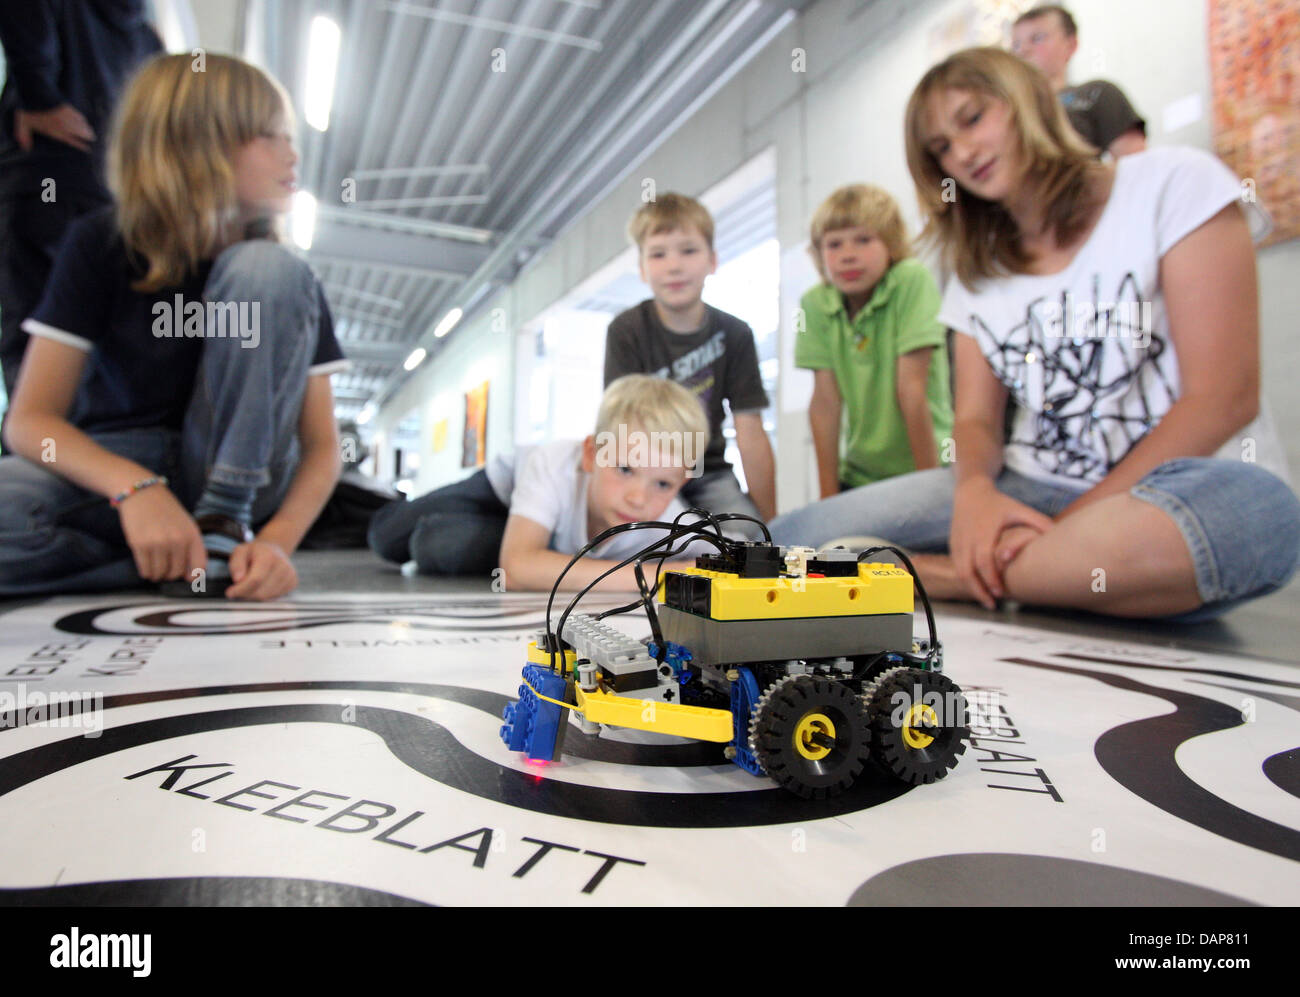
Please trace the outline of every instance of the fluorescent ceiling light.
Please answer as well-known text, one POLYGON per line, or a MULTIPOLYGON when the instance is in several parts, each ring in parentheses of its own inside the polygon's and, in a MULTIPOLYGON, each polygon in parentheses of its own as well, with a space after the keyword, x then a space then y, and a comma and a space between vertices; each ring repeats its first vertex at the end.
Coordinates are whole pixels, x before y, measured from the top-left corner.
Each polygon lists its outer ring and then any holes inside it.
POLYGON ((463 315, 463 310, 458 307, 447 313, 434 330, 434 336, 439 339, 449 333, 459 321, 463 315))
POLYGON ((328 128, 334 90, 340 40, 340 29, 334 21, 324 16, 315 16, 312 21, 310 30, 304 115, 308 123, 319 131, 324 131, 328 128))
POLYGON ((373 402, 368 402, 359 413, 356 418, 356 422, 361 425, 369 422, 372 417, 376 414, 376 408, 373 402))
POLYGON ((425 358, 427 354, 425 349, 421 347, 414 350, 406 359, 403 365, 405 370, 410 371, 419 365, 425 358))
POLYGON ((291 216, 291 229, 293 241, 304 251, 309 250, 312 244, 318 203, 312 194, 304 190, 299 190, 294 195, 291 216))

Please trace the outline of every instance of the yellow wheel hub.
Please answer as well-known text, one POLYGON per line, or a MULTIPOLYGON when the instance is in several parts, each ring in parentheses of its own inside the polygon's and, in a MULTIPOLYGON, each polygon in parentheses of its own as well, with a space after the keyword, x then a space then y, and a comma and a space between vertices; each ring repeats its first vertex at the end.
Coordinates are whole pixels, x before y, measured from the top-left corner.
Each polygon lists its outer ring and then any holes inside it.
POLYGON ((809 713, 801 719, 794 732, 794 745, 801 756, 809 760, 816 761, 825 758, 830 752, 830 748, 817 743, 818 734, 830 739, 835 739, 835 727, 828 717, 820 713, 809 713))
POLYGON ((934 740, 933 736, 924 732, 919 726, 924 723, 934 727, 938 726, 937 715, 931 706, 923 703, 917 703, 911 707, 905 718, 902 731, 903 739, 908 746, 914 749, 922 749, 928 747, 934 740))

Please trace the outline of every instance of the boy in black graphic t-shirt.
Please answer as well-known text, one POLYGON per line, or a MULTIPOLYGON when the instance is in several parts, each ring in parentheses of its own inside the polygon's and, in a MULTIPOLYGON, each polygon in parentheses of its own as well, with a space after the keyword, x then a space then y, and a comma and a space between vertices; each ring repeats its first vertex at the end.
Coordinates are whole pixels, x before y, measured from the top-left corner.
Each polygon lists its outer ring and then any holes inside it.
MULTIPOLYGON (((716 270, 717 262, 712 246, 713 222, 706 209, 692 198, 666 193, 640 209, 629 224, 629 234, 639 249, 641 277, 650 285, 655 297, 623 312, 611 322, 606 339, 605 385, 628 373, 645 373, 670 378, 697 394, 710 419, 710 438, 701 476, 687 483, 681 494, 686 503, 715 513, 736 512, 771 520, 775 513, 775 461, 762 423, 761 412, 768 402, 759 374, 753 333, 742 320, 705 304, 701 297, 705 278, 716 270), (731 412, 750 493, 745 495, 724 456, 724 400, 731 412)), ((731 531, 757 537, 759 531, 736 527, 731 531)))
POLYGON ((1013 27, 1013 52, 1037 67, 1046 75, 1076 131, 1101 153, 1108 152, 1115 158, 1142 151, 1146 148, 1145 122, 1119 87, 1107 80, 1092 80, 1076 86, 1067 85, 1067 67, 1078 47, 1077 26, 1073 17, 1064 7, 1054 4, 1043 4, 1021 13, 1013 27))

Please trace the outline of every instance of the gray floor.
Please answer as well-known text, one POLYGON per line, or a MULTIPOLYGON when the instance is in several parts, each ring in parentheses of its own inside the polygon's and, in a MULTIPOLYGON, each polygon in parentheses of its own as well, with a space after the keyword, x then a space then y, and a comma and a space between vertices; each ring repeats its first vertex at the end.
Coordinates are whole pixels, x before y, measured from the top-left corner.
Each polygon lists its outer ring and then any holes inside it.
MULTIPOLYGON (((1012 606, 989 612, 973 605, 942 603, 942 612, 971 619, 983 619, 1102 639, 1113 639, 1170 648, 1229 653, 1300 666, 1300 578, 1279 592, 1236 609, 1214 622, 1191 625, 1122 620, 1073 612, 1038 610, 1012 606)), ((301 551, 293 558, 301 581, 296 596, 354 593, 416 595, 424 593, 491 593, 491 578, 432 578, 406 573, 363 550, 301 551)), ((0 615, 41 600, 0 600, 0 615)))
MULTIPOLYGON (((1083 614, 1011 607, 992 612, 971 605, 944 603, 942 612, 959 616, 1042 628, 1055 632, 1124 640, 1164 647, 1236 654, 1300 665, 1300 577, 1287 588, 1235 610, 1214 622, 1191 625, 1162 624, 1149 621, 1129 621, 1083 614)), ((363 551, 305 551, 296 556, 303 592, 448 593, 491 592, 490 578, 435 578, 404 574, 363 551)))

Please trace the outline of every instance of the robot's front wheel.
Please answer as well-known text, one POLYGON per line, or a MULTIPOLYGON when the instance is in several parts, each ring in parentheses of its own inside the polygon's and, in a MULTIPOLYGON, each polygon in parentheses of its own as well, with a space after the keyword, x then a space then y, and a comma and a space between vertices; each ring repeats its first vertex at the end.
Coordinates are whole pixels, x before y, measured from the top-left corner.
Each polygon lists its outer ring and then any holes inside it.
POLYGON ((750 747, 766 773, 782 786, 804 798, 824 798, 837 795, 850 787, 870 756, 870 733, 863 701, 844 683, 818 676, 800 675, 783 678, 768 688, 754 707, 750 725, 750 747))

